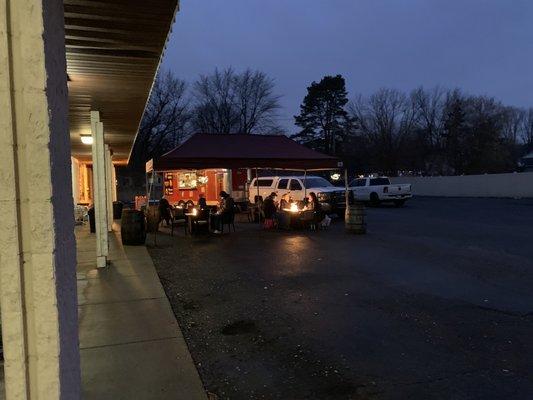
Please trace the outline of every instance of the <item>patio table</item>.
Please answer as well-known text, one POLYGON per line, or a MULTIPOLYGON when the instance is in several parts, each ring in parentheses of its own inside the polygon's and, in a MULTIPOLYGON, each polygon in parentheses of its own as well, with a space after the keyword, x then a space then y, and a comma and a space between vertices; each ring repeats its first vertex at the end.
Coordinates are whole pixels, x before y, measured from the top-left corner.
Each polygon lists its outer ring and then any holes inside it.
POLYGON ((295 211, 290 209, 282 209, 281 212, 286 215, 288 216, 288 228, 293 228, 291 229, 299 228, 301 227, 300 222, 300 218, 304 212, 306 210, 299 210, 295 211))
POLYGON ((210 232, 211 222, 211 215, 209 211, 206 214, 205 210, 200 210, 196 213, 188 212, 184 214, 187 219, 187 226, 189 234, 193 235, 193 225, 197 227, 201 223, 207 223, 207 228, 210 232))

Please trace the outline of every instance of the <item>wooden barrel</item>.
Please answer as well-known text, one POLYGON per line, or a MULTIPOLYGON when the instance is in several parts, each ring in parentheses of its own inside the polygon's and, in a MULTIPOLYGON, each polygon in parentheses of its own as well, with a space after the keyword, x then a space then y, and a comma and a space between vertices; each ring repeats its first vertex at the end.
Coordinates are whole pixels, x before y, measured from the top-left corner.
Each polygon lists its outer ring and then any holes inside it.
POLYGON ((144 245, 146 237, 146 229, 145 216, 143 212, 136 210, 125 209, 122 211, 121 222, 121 232, 122 244, 127 245, 144 245))
POLYGON ((160 220, 160 216, 159 207, 156 205, 150 205, 147 210, 146 213, 147 228, 146 231, 152 233, 158 231, 159 224, 160 220))
POLYGON ((345 222, 347 231, 351 233, 358 234, 366 234, 366 224, 364 220, 365 212, 364 203, 360 202, 353 202, 355 203, 346 208, 345 217, 345 222))

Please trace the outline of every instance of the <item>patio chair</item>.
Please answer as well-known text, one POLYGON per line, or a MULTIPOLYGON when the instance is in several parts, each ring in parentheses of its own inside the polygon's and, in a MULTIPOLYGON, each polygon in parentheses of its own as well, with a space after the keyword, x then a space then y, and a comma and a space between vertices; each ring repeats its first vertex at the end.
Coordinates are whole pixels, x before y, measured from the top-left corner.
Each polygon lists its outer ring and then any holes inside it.
POLYGON ((257 196, 257 194, 254 198, 254 203, 248 206, 248 221, 251 222, 257 222, 257 218, 260 221, 265 219, 264 213, 262 208, 263 204, 263 201, 262 196, 257 196))
POLYGON ((231 228, 233 227, 233 231, 236 232, 234 221, 235 219, 235 212, 229 212, 222 215, 221 228, 221 232, 224 233, 224 225, 228 226, 228 232, 231 232, 231 228))
POLYGON ((259 220, 257 219, 264 220, 265 218, 264 213, 262 209, 261 204, 255 204, 253 205, 249 205, 248 208, 248 212, 247 216, 248 218, 248 222, 256 222, 259 220))
POLYGON ((187 220, 185 215, 185 211, 186 210, 178 208, 174 210, 174 217, 172 218, 171 225, 171 236, 173 236, 174 230, 174 226, 184 225, 185 235, 187 232, 187 220))
POLYGON ((317 225, 315 213, 313 210, 307 210, 302 212, 299 219, 301 227, 304 228, 309 228, 312 230, 317 230, 317 225))
POLYGON ((266 230, 268 230, 276 228, 276 224, 274 219, 272 218, 265 218, 263 224, 263 228, 266 230))

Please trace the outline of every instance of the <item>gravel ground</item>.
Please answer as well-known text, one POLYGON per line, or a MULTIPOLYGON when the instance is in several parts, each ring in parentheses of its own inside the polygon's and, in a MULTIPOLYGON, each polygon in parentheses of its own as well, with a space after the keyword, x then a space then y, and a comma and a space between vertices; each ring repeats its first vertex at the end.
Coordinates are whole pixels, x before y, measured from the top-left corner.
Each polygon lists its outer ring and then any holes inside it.
POLYGON ((386 207, 368 209, 368 235, 354 237, 344 232, 343 223, 337 222, 327 232, 266 232, 249 223, 238 224, 236 233, 212 237, 158 236, 158 247, 148 247, 207 390, 224 399, 533 399, 533 200, 524 200, 415 198, 402 209, 386 207))

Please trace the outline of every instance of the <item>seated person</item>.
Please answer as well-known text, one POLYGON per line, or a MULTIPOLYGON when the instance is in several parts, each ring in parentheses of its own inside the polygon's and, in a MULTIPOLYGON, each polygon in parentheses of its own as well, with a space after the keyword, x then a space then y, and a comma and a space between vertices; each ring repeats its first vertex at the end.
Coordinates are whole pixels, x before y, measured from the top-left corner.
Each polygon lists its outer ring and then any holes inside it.
POLYGON ((277 214, 278 226, 283 229, 288 229, 290 226, 291 218, 289 210, 291 205, 290 197, 288 193, 282 195, 279 205, 279 210, 277 214))
POLYGON ((317 211, 321 211, 322 209, 321 204, 320 204, 316 195, 314 192, 310 192, 308 196, 307 197, 306 208, 309 210, 317 211))
POLYGON ((220 206, 218 211, 212 216, 214 229, 214 233, 218 234, 221 233, 222 227, 223 222, 228 220, 232 218, 235 212, 235 204, 233 199, 226 191, 220 191, 220 206))
POLYGON ((265 217, 265 219, 274 219, 276 214, 277 208, 275 203, 275 199, 278 195, 274 192, 273 192, 264 200, 263 205, 263 210, 265 217))
POLYGON ((203 194, 201 194, 198 201, 198 208, 202 210, 207 208, 207 203, 205 198, 203 194))
POLYGON ((310 192, 307 198, 307 207, 306 205, 307 210, 311 210, 314 211, 314 222, 318 224, 319 223, 324 219, 325 215, 324 210, 323 212, 322 206, 318 200, 317 196, 314 192, 310 192))
POLYGON ((172 213, 172 208, 169 203, 167 199, 163 196, 162 198, 159 202, 158 208, 160 217, 160 221, 165 220, 167 227, 171 224, 173 216, 172 213))
POLYGON ((279 205, 279 210, 289 209, 290 207, 290 200, 289 193, 284 193, 281 197, 281 199, 279 205))
POLYGON ((274 227, 274 222, 277 218, 277 208, 275 200, 277 196, 276 192, 272 192, 263 202, 263 211, 265 219, 264 224, 265 228, 269 229, 274 227))

